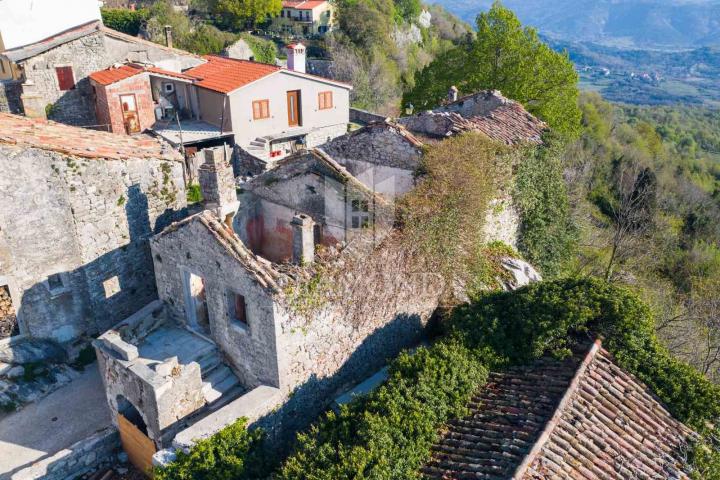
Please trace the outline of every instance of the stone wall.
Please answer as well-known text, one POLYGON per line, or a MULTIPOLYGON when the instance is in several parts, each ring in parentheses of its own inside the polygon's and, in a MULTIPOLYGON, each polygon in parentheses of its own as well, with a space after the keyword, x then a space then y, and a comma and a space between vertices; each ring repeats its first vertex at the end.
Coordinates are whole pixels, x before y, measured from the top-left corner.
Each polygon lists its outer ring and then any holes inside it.
POLYGON ((362 124, 367 124, 380 121, 384 121, 386 117, 382 115, 373 113, 363 110, 355 108, 350 108, 350 121, 355 123, 362 124))
POLYGON ((17 312, 21 334, 67 342, 86 334, 92 335, 104 331, 156 298, 156 292, 148 238, 178 217, 185 205, 186 200, 181 163, 147 158, 122 160, 84 159, 32 148, 0 146, 0 195, 5 205, 0 210, 0 269, 7 279, 17 312), (48 277, 56 274, 54 285, 48 284, 48 277))
POLYGON ((21 98, 22 90, 21 82, 17 81, 0 81, 0 112, 6 112, 16 114, 22 114, 23 110, 21 98))
POLYGON ((310 149, 324 144, 335 138, 345 134, 348 130, 348 125, 345 123, 313 129, 305 136, 306 148, 310 149))
POLYGON ((114 467, 117 463, 117 456, 120 451, 120 440, 118 431, 113 427, 102 430, 75 444, 10 475, 0 475, 0 480, 65 480, 79 478, 86 474, 105 467, 114 467))
POLYGON ((102 32, 96 32, 64 44, 21 62, 27 82, 33 82, 35 91, 47 105, 51 105, 49 119, 72 125, 85 126, 96 124, 93 91, 87 76, 91 73, 106 67, 111 63, 106 54, 103 36, 102 32), (77 83, 73 89, 65 91, 59 89, 57 74, 55 68, 62 66, 72 66, 74 77, 77 83))

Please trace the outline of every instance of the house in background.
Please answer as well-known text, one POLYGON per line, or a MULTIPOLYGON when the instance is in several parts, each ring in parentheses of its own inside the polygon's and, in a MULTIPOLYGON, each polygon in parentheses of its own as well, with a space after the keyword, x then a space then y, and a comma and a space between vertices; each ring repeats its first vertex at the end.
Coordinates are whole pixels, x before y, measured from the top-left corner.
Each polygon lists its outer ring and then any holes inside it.
POLYGON ((253 173, 267 169, 276 161, 301 148, 313 148, 346 133, 348 129, 351 85, 305 73, 305 47, 299 43, 288 47, 288 68, 215 56, 206 56, 206 63, 182 72, 195 79, 201 120, 214 125, 224 132, 232 132, 235 144, 246 153, 245 169, 253 173))
POLYGON ((271 30, 277 32, 293 36, 323 35, 332 30, 334 26, 334 8, 330 1, 326 0, 284 0, 282 3, 282 9, 279 16, 274 18, 271 26, 271 30))
POLYGON ((3 0, 0 4, 0 105, 0 111, 42 118, 46 117, 63 123, 80 126, 98 126, 92 88, 88 77, 91 73, 126 61, 148 63, 175 72, 203 63, 203 59, 190 53, 160 45, 103 27, 97 0, 80 0, 72 2, 72 9, 66 3, 53 0, 3 0))

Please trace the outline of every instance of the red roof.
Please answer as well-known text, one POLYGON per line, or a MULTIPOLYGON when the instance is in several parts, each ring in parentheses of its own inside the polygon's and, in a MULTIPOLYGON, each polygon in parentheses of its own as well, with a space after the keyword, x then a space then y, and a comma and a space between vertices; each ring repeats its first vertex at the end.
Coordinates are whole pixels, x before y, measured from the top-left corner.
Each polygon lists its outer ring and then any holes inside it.
POLYGON ((139 64, 130 64, 124 64, 119 67, 112 67, 92 73, 89 76, 91 79, 101 85, 106 86, 134 76, 144 72, 148 72, 161 75, 190 81, 194 79, 181 73, 169 71, 155 67, 146 67, 139 64))
POLYGON ((222 93, 229 93, 239 88, 280 70, 280 68, 276 66, 244 60, 231 59, 212 55, 204 56, 208 63, 194 67, 184 72, 187 75, 196 78, 195 85, 222 93))
POLYGON ((293 8, 299 10, 311 10, 317 7, 327 3, 327 0, 312 0, 306 1, 288 0, 284 0, 281 5, 285 8, 293 8))
POLYGON ((20 147, 29 147, 58 152, 62 154, 86 158, 103 159, 121 159, 144 158, 172 160, 182 160, 180 154, 158 139, 145 135, 128 136, 69 126, 50 121, 9 114, 0 112, 0 145, 14 145, 20 147))

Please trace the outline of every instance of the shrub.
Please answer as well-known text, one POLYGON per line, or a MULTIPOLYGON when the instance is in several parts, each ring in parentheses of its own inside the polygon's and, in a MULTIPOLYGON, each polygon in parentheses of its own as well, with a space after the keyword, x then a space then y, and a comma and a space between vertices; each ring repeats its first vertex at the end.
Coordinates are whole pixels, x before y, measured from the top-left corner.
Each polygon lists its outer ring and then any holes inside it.
POLYGON ((191 183, 187 190, 187 203, 197 203, 203 201, 203 198, 201 188, 199 184, 191 183))
POLYGON ((635 294, 626 289, 593 279, 571 279, 534 284, 512 293, 492 293, 472 304, 457 309, 450 323, 450 335, 465 346, 494 359, 495 366, 526 363, 545 354, 564 356, 578 339, 588 339, 597 334, 604 337, 603 345, 612 353, 620 366, 638 377, 666 404, 675 417, 697 429, 704 429, 705 422, 720 418, 720 387, 711 383, 698 371, 671 356, 655 335, 655 325, 649 309, 635 294))
POLYGON ((277 46, 273 41, 254 36, 246 32, 240 33, 240 38, 247 42, 253 54, 254 61, 269 64, 275 64, 275 61, 278 54, 277 46))
POLYGON ((124 8, 103 8, 101 11, 103 24, 110 28, 127 34, 133 36, 137 36, 143 24, 148 19, 148 12, 146 9, 132 10, 124 8))
POLYGON ((531 152, 522 160, 518 168, 513 196, 521 217, 520 239, 519 247, 525 258, 538 267, 546 277, 551 278, 562 272, 565 266, 574 256, 578 242, 578 230, 572 219, 567 189, 563 176, 563 167, 561 159, 563 146, 559 141, 548 136, 546 140, 546 146, 540 147, 531 152))
POLYGON ((413 355, 403 354, 391 364, 388 381, 374 392, 342 407, 338 414, 331 412, 307 433, 299 435, 297 450, 288 460, 277 478, 284 480, 299 479, 334 480, 351 479, 390 479, 405 480, 419 477, 418 470, 429 457, 431 445, 438 439, 440 427, 450 419, 462 415, 472 394, 487 378, 487 372, 467 349, 458 344, 439 343, 429 348, 421 348, 413 355))
POLYGON ((247 430, 247 419, 241 418, 233 424, 225 428, 213 436, 199 442, 187 454, 179 450, 176 460, 165 467, 155 469, 153 477, 157 480, 240 480, 248 478, 257 478, 261 475, 266 463, 263 454, 263 432, 259 430, 247 430))

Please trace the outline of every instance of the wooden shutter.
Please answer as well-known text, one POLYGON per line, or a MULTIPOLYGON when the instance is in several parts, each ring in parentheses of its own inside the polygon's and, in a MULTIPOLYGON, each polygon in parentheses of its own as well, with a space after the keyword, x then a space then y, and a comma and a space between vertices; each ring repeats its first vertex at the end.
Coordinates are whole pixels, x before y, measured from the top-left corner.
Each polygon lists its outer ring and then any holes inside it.
POLYGON ((253 101, 253 119, 255 120, 269 118, 270 114, 269 113, 269 100, 261 100, 257 101, 253 101))
POLYGON ((319 110, 329 109, 333 107, 333 96, 331 90, 326 92, 320 92, 318 95, 319 110))
POLYGON ((247 324, 246 308, 245 297, 235 293, 234 298, 235 316, 238 321, 242 323, 247 324))
POLYGON ((65 66, 61 67, 56 67, 56 73, 58 80, 58 84, 61 91, 65 91, 73 89, 75 86, 75 84, 72 67, 70 66, 65 66))

